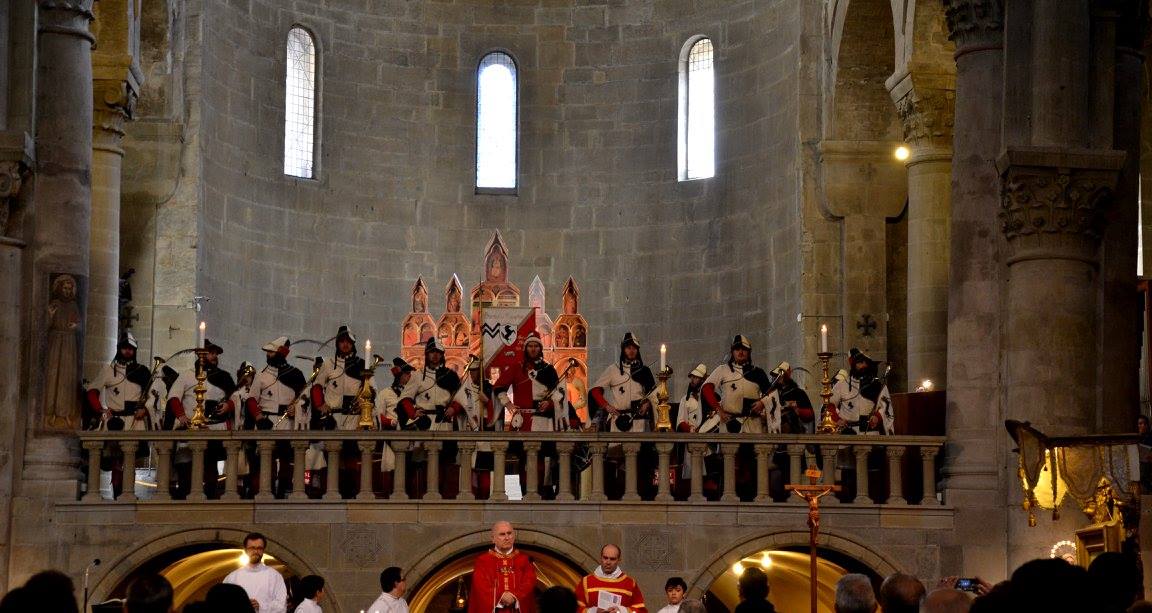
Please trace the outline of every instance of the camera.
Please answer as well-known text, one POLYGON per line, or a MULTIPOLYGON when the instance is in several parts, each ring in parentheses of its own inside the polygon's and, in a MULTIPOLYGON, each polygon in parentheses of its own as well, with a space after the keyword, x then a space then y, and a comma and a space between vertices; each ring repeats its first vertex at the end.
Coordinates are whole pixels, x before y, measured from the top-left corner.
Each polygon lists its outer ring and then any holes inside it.
POLYGON ((954 589, 963 591, 976 592, 979 586, 978 580, 974 578, 957 578, 954 589))

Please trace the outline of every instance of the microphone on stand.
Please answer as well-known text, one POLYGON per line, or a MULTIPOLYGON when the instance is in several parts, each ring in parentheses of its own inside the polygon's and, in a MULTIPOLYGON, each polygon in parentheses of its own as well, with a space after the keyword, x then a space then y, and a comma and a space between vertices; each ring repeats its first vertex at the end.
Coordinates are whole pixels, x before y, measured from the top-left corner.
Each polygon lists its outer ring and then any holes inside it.
POLYGON ((89 579, 89 574, 91 569, 101 564, 101 560, 99 558, 95 558, 92 562, 85 566, 83 576, 83 600, 82 613, 88 613, 89 587, 88 583, 89 579))

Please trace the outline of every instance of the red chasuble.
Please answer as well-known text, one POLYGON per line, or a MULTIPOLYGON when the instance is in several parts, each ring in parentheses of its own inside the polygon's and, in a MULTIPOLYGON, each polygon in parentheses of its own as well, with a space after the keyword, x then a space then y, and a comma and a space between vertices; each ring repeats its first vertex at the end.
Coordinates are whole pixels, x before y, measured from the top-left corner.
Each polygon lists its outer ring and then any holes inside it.
POLYGON ((536 580, 535 569, 530 559, 526 554, 514 549, 507 555, 501 554, 493 549, 477 556, 472 577, 469 599, 468 613, 493 613, 494 610, 503 613, 535 613, 535 598, 534 591, 536 580), (511 592, 518 600, 519 608, 497 608, 499 599, 505 592, 511 592))
POLYGON ((575 591, 581 612, 590 607, 596 608, 600 591, 606 591, 620 595, 622 599, 621 604, 630 611, 638 611, 647 612, 643 596, 638 585, 635 580, 626 574, 622 574, 617 579, 605 578, 592 574, 584 577, 575 591))

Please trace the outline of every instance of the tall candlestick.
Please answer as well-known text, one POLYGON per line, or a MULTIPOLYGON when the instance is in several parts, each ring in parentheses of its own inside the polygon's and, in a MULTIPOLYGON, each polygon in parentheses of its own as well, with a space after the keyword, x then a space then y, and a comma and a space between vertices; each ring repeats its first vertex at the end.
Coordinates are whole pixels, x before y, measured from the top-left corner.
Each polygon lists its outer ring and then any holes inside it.
POLYGON ((206 329, 206 321, 200 321, 198 329, 198 340, 197 347, 201 348, 205 347, 206 329))
POLYGON ((820 351, 825 353, 828 352, 827 335, 827 325, 822 323, 821 328, 821 336, 820 351))
POLYGON ((370 359, 372 355, 371 350, 371 344, 370 340, 366 339, 364 348, 365 360, 370 359))
POLYGON ((665 344, 661 344, 660 351, 660 369, 661 371, 665 370, 666 366, 666 352, 667 352, 665 344))

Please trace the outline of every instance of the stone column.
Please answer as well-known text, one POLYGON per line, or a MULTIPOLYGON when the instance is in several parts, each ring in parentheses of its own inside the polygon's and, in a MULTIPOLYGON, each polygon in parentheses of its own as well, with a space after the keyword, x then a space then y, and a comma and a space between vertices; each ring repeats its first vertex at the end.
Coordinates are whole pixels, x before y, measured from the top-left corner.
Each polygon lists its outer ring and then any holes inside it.
POLYGON ((890 91, 903 124, 905 139, 911 153, 907 161, 908 205, 907 369, 907 389, 913 390, 925 379, 931 379, 937 389, 946 389, 947 355, 950 195, 952 152, 951 148, 955 81, 954 74, 917 74, 906 74, 890 91))
MULTIPOLYGON (((28 425, 31 431, 54 430, 71 434, 81 423, 77 390, 81 380, 85 296, 83 292, 88 274, 91 196, 92 124, 91 34, 92 0, 39 0, 36 96, 36 148, 35 222, 31 242, 31 299, 27 301, 32 328, 26 336, 31 342, 27 401, 33 413, 28 425), (52 275, 68 275, 75 281, 76 301, 63 298, 50 316, 50 283, 55 278, 63 291, 69 284, 65 278, 52 275)), ((27 496, 48 498, 61 495, 69 482, 74 490, 78 449, 72 436, 40 436, 26 446, 24 472, 44 488, 24 490, 27 496)))
POLYGON ((141 75, 136 56, 139 52, 138 17, 133 10, 134 3, 126 0, 101 0, 95 7, 98 40, 93 56, 93 96, 92 208, 88 310, 85 334, 84 376, 91 378, 114 355, 118 331, 119 307, 121 176, 124 153, 122 146, 125 123, 131 119, 140 87, 141 75))
POLYGON ((956 70, 953 147, 948 311, 949 315, 947 367, 948 395, 947 419, 948 447, 944 469, 946 503, 956 507, 957 567, 947 572, 970 572, 995 581, 1006 578, 1009 570, 1005 564, 1007 502, 1000 468, 1006 462, 999 389, 1003 235, 996 220, 999 207, 999 178, 994 164, 1001 147, 1002 100, 1004 83, 1003 8, 1001 0, 944 0, 949 37, 956 44, 956 70))
MULTIPOLYGON (((1098 283, 1100 239, 1126 153, 1111 149, 1112 95, 1097 88, 1115 89, 1115 40, 1089 10, 1089 3, 1063 3, 1052 0, 1039 0, 1030 4, 1006 4, 1008 32, 1004 38, 1011 71, 1030 69, 1032 88, 1008 90, 1004 98, 1004 110, 1030 108, 1029 124, 1004 128, 1005 152, 997 162, 1002 188, 1001 223, 1007 241, 1002 373, 1005 415, 1029 422, 1050 435, 1088 434, 1097 431, 1100 390, 1095 358, 1099 346, 1098 283), (1092 108, 1106 99, 1106 109, 1092 108), (1110 61, 1098 62, 1091 58, 1107 57, 1110 61)), ((1008 515, 1008 558, 1009 568, 1046 553, 1051 539, 1029 527, 1020 512, 1008 515)), ((1086 522, 1068 512, 1050 530, 1066 534, 1086 522)), ((1018 504, 1022 494, 1018 480, 1011 480, 1007 503, 1018 504)))
POLYGON ((118 332, 118 316, 120 232, 120 192, 121 170, 124 152, 121 146, 124 122, 130 119, 135 97, 132 87, 123 80, 99 79, 94 84, 93 164, 92 169, 92 205, 88 315, 85 339, 85 376, 90 378, 114 355, 118 332))
MULTIPOLYGON (((1100 292, 1098 298, 1100 316, 1097 358, 1101 414, 1097 425, 1100 432, 1132 432, 1140 404, 1141 319, 1144 315, 1139 295, 1133 283, 1137 265, 1142 125, 1141 120, 1142 100, 1145 94, 1143 49, 1147 16, 1141 14, 1142 1, 1124 1, 1115 26, 1116 51, 1115 55, 1114 108, 1111 146, 1128 153, 1115 192, 1114 204, 1105 212, 1106 219, 1100 253, 1100 292)), ((1152 236, 1145 232, 1146 240, 1152 245, 1152 236)))

